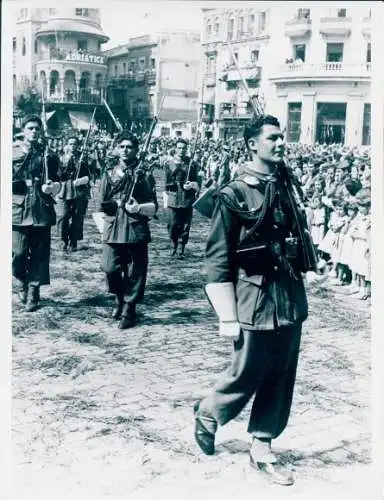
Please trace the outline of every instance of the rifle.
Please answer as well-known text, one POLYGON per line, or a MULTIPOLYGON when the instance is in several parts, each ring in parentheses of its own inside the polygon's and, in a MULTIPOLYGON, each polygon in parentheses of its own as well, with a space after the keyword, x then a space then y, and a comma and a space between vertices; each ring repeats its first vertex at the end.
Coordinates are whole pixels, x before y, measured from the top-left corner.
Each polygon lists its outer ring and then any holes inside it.
POLYGON ((128 201, 129 204, 132 200, 132 196, 138 180, 138 178, 141 172, 138 167, 144 163, 149 147, 152 136, 159 119, 160 112, 162 108, 165 98, 163 95, 157 115, 153 118, 144 146, 143 151, 141 152, 138 166, 136 168, 136 173, 134 181, 131 186, 128 192, 124 198, 124 203, 121 204, 123 208, 128 201))
POLYGON ((81 165, 85 151, 86 146, 89 138, 91 129, 97 108, 95 107, 93 112, 89 126, 85 140, 83 144, 82 150, 80 156, 78 163, 76 175, 76 179, 78 179, 80 173, 81 165))
POLYGON ((264 111, 263 106, 259 100, 257 95, 256 98, 251 97, 248 85, 245 80, 238 65, 237 60, 235 56, 231 45, 230 42, 227 42, 227 45, 232 58, 240 77, 240 79, 246 91, 249 101, 251 104, 254 110, 256 117, 264 114, 264 111))
MULTIPOLYGON (((42 100, 42 117, 41 115, 42 120, 44 135, 44 140, 47 138, 48 132, 46 120, 46 116, 45 103, 43 89, 41 94, 42 100)), ((44 145, 44 155, 43 159, 44 171, 45 181, 46 183, 49 179, 48 164, 48 143, 44 145)))

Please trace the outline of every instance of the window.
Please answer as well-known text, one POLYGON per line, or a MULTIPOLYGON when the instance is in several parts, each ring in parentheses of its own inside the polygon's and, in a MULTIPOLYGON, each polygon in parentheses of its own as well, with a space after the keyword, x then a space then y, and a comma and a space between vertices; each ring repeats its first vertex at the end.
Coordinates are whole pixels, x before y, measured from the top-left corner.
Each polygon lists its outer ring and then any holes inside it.
POLYGON ((77 43, 77 48, 78 52, 80 50, 87 50, 87 40, 78 40, 77 43))
POLYGON ((131 71, 135 71, 135 60, 131 60, 129 63, 129 70, 131 71))
POLYGON ((259 28, 258 32, 260 33, 264 32, 264 31, 266 27, 266 14, 265 12, 261 12, 259 18, 259 28))
POLYGON ((365 145, 370 145, 371 143, 371 104, 369 103, 365 103, 364 105, 363 126, 363 137, 362 144, 365 145))
POLYGON ((118 72, 118 67, 116 64, 114 67, 115 76, 117 76, 118 72))
POLYGON ((211 37, 212 35, 212 25, 208 23, 207 26, 206 30, 206 34, 207 38, 211 37))
POLYGON ((13 53, 17 52, 16 51, 17 46, 16 37, 13 37, 12 40, 13 53))
POLYGON ((252 64, 256 64, 258 62, 259 56, 259 50, 255 50, 251 51, 251 62, 252 64))
POLYGON ((150 68, 151 70, 155 70, 156 66, 156 62, 155 58, 152 57, 150 60, 150 68))
POLYGON ((87 8, 76 8, 75 11, 75 15, 77 16, 88 17, 89 15, 89 9, 87 8))
POLYGON ((293 45, 293 56, 294 60, 300 60, 303 62, 305 62, 305 50, 306 48, 305 44, 296 44, 298 45, 293 45))
POLYGON ((22 8, 20 11, 20 16, 18 16, 22 19, 26 18, 28 15, 28 9, 26 8, 22 8))
POLYGON ((255 15, 253 14, 249 16, 248 21, 248 31, 251 35, 252 34, 254 29, 255 15))
POLYGON ((216 57, 213 55, 211 55, 207 57, 207 73, 210 74, 215 73, 216 71, 216 57))
POLYGON ((297 12, 297 19, 304 19, 309 20, 310 18, 310 9, 303 9, 299 8, 297 12))
POLYGON ((234 19, 230 19, 228 25, 228 40, 233 40, 234 30, 234 19))
POLYGON ((287 132, 287 142, 295 142, 293 143, 299 142, 300 138, 301 124, 301 115, 302 103, 288 103, 288 109, 287 132))
POLYGON ((345 18, 346 16, 346 9, 338 9, 337 12, 337 17, 340 18, 345 18))
POLYGON ((123 62, 123 74, 126 74, 126 64, 127 63, 123 62))
POLYGON ((366 62, 371 63, 371 42, 368 42, 367 44, 366 61, 366 62))
POLYGON ((215 20, 214 31, 214 35, 218 36, 220 29, 220 25, 219 20, 217 17, 215 20))
POLYGON ((239 17, 238 24, 238 36, 241 37, 243 35, 244 31, 244 17, 239 17))
POLYGON ((343 43, 327 43, 326 56, 326 61, 329 62, 342 62, 343 58, 343 43))
POLYGON ((57 9, 53 8, 50 8, 49 11, 49 15, 55 15, 57 13, 57 9))
POLYGON ((22 56, 25 56, 26 54, 26 41, 25 37, 23 37, 22 42, 22 56))
POLYGON ((139 59, 139 70, 141 70, 141 71, 145 69, 146 62, 145 57, 143 57, 139 59))
POLYGON ((37 54, 38 52, 38 41, 39 40, 35 39, 34 44, 34 53, 37 54))

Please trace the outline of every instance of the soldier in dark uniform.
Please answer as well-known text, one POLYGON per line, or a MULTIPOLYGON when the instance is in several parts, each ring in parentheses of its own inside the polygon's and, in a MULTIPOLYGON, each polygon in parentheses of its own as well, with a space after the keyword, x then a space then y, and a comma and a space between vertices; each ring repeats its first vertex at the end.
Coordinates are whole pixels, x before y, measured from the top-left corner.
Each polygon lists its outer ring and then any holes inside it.
POLYGON ((83 239, 83 233, 84 221, 90 195, 90 181, 92 173, 91 163, 85 154, 81 160, 81 164, 79 165, 81 154, 77 137, 73 136, 68 138, 67 143, 67 151, 61 158, 61 163, 58 173, 61 184, 61 189, 56 200, 57 226, 61 237, 63 250, 68 250, 68 245, 72 252, 77 251, 77 243, 83 239))
POLYGON ((185 156, 187 146, 187 142, 181 138, 176 141, 176 151, 174 157, 168 159, 164 167, 165 173, 165 186, 166 206, 168 218, 167 228, 172 244, 172 255, 176 255, 180 242, 180 256, 184 256, 185 247, 188 243, 193 211, 193 205, 200 188, 199 184, 198 165, 192 161, 190 169, 190 159, 185 156))
POLYGON ((210 394, 195 405, 195 439, 204 453, 213 455, 216 428, 235 418, 253 397, 253 403, 248 428, 253 439, 250 451, 251 465, 274 482, 284 485, 293 484, 292 475, 281 465, 271 449, 271 442, 283 432, 289 417, 298 361, 302 323, 307 318, 308 308, 302 273, 310 272, 314 275, 318 265, 302 211, 298 207, 299 192, 283 163, 284 143, 278 120, 270 115, 260 117, 246 127, 244 135, 246 145, 253 160, 240 168, 234 180, 219 191, 206 248, 206 264, 208 276, 207 294, 219 318, 220 334, 233 339, 233 358, 230 368, 220 379, 210 394))
POLYGON ((57 175, 59 160, 57 156, 47 152, 45 157, 45 144, 41 144, 42 123, 40 117, 32 115, 24 119, 22 125, 25 140, 14 145, 13 150, 12 209, 12 272, 17 283, 18 293, 21 302, 26 305, 27 310, 31 312, 38 308, 40 297, 40 286, 50 284, 49 266, 51 242, 51 226, 56 224, 56 216, 54 206, 54 197, 60 187, 57 175))
POLYGON ((103 175, 100 186, 101 210, 105 213, 103 239, 102 269, 106 274, 109 292, 116 295, 116 306, 113 311, 112 315, 114 319, 120 319, 119 328, 124 329, 134 326, 136 319, 136 304, 142 301, 146 283, 148 260, 148 244, 151 239, 148 221, 155 213, 155 206, 152 190, 144 170, 137 168, 139 163, 137 158, 138 148, 138 139, 130 133, 123 133, 117 142, 117 152, 119 156, 119 162, 112 169, 108 169, 103 175))

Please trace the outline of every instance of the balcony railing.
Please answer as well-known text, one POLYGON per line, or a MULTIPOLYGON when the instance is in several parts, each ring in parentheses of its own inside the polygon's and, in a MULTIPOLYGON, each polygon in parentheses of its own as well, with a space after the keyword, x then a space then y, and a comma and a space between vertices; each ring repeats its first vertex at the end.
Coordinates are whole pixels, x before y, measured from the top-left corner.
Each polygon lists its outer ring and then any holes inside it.
POLYGON ((102 95, 103 91, 100 89, 92 88, 88 88, 80 89, 78 92, 74 89, 63 88, 63 92, 57 90, 53 91, 44 92, 46 102, 53 103, 66 103, 89 104, 95 104, 97 105, 102 103, 102 95))
POLYGON ((205 85, 208 86, 214 86, 216 83, 216 73, 214 72, 210 72, 212 73, 207 73, 205 76, 205 85))
POLYGON ((145 70, 141 70, 135 72, 131 70, 126 73, 116 76, 108 77, 108 83, 112 85, 122 86, 126 86, 126 85, 130 86, 136 83, 142 84, 146 81, 148 85, 152 85, 156 83, 156 71, 151 69, 147 69, 145 70))
MULTIPOLYGON (((256 63, 250 62, 240 67, 241 76, 246 80, 257 80, 261 78, 261 67, 256 65, 256 63)), ((237 81, 241 79, 239 71, 233 63, 223 68, 223 75, 222 79, 226 81, 237 81)))
POLYGON ((369 78, 371 71, 371 63, 355 64, 348 64, 340 62, 326 62, 317 64, 297 63, 284 64, 275 71, 275 76, 271 79, 314 79, 319 78, 324 79, 331 78, 350 79, 369 78))
POLYGON ((290 20, 285 23, 285 35, 291 37, 303 37, 310 33, 311 29, 311 18, 295 18, 290 20))
POLYGON ((352 19, 349 17, 339 17, 335 16, 333 17, 326 17, 320 18, 320 34, 327 36, 331 35, 344 36, 348 36, 351 32, 351 23, 352 19))
POLYGON ((105 66, 107 65, 107 61, 106 56, 96 53, 87 51, 56 48, 51 48, 46 52, 41 52, 38 56, 38 62, 53 61, 66 62, 84 64, 93 64, 105 66))

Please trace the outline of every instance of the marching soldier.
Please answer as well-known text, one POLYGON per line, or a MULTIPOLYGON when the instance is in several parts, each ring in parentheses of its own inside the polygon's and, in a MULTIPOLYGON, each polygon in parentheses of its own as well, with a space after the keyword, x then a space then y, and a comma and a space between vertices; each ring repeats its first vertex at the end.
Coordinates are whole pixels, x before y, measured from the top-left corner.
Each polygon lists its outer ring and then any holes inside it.
POLYGON ((38 308, 40 297, 40 286, 50 284, 49 266, 51 242, 51 226, 55 225, 56 220, 54 196, 60 187, 57 175, 59 161, 57 156, 44 151, 45 144, 41 145, 42 121, 38 116, 32 115, 24 119, 22 125, 25 140, 13 146, 12 213, 12 273, 17 283, 18 295, 22 304, 26 304, 27 311, 32 312, 38 308))
POLYGON ((70 136, 67 141, 67 151, 61 158, 61 164, 59 168, 58 175, 61 182, 61 189, 56 199, 57 225, 62 242, 62 249, 67 250, 69 244, 69 249, 73 252, 77 251, 79 241, 83 239, 83 233, 84 221, 90 195, 90 181, 93 170, 87 157, 81 158, 81 153, 79 149, 79 143, 76 136, 70 136))
POLYGON ((282 465, 271 449, 271 442, 283 432, 289 417, 298 361, 302 323, 307 318, 308 308, 302 273, 317 269, 317 259, 307 231, 304 216, 298 208, 299 192, 292 182, 287 169, 282 163, 284 152, 284 143, 278 120, 271 116, 261 116, 244 129, 245 144, 252 156, 252 161, 240 168, 234 180, 219 191, 206 248, 206 264, 208 276, 207 294, 219 318, 220 334, 233 340, 233 359, 230 367, 207 396, 195 405, 195 438, 202 451, 209 456, 215 452, 215 434, 219 425, 223 425, 235 418, 253 397, 253 403, 248 428, 253 440, 250 451, 250 465, 273 482, 283 485, 293 484, 293 477, 282 465))
POLYGON ((138 149, 138 139, 130 133, 123 133, 117 141, 118 162, 112 169, 108 169, 103 175, 100 188, 101 210, 105 213, 103 239, 102 269, 106 274, 109 292, 115 294, 116 306, 113 311, 112 318, 120 320, 119 328, 124 329, 132 327, 136 324, 136 304, 140 303, 143 299, 146 282, 148 263, 148 244, 151 240, 150 231, 148 221, 155 213, 155 206, 152 190, 144 170, 140 169, 137 157, 138 149))
POLYGON ((200 189, 198 170, 198 165, 190 160, 186 155, 187 143, 184 139, 179 138, 176 143, 175 157, 168 159, 164 167, 165 173, 165 188, 166 206, 168 218, 167 228, 172 244, 172 256, 176 255, 180 242, 180 257, 184 256, 185 247, 188 243, 193 211, 193 204, 200 189))

